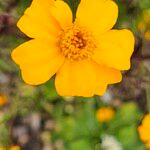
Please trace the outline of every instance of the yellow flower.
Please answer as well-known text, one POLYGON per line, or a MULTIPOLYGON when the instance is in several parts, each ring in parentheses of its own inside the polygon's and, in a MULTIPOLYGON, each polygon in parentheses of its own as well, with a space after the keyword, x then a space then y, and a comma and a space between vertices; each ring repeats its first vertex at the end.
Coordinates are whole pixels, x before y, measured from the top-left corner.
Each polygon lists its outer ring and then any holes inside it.
POLYGON ((11 146, 9 150, 21 150, 19 146, 11 146))
POLYGON ((144 18, 143 16, 144 21, 146 24, 150 23, 150 9, 148 9, 144 11, 144 18))
POLYGON ((52 76, 56 74, 55 83, 56 89, 60 96, 82 96, 89 97, 95 95, 103 95, 108 84, 120 82, 122 78, 121 70, 128 70, 130 67, 130 60, 134 47, 134 36, 128 29, 118 30, 112 29, 112 28, 116 22, 118 15, 118 6, 111 0, 81 0, 76 13, 75 21, 73 21, 73 16, 70 8, 63 0, 33 0, 31 6, 25 11, 24 16, 22 16, 17 25, 23 32, 33 39, 21 45, 13 51, 12 56, 13 60, 20 66, 22 77, 25 82, 32 85, 39 85, 49 80, 52 76))
POLYGON ((115 111, 114 112, 113 108, 109 107, 104 107, 99 109, 98 109, 96 113, 96 117, 99 122, 108 122, 114 117, 115 111))
POLYGON ((6 96, 0 95, 0 106, 5 106, 3 105, 7 104, 8 101, 7 100, 6 96))
MULTIPOLYGON (((15 145, 17 146, 12 146, 8 149, 11 150, 21 150, 19 146, 15 145)), ((7 150, 7 148, 2 146, 1 145, 0 150, 7 150)))
POLYGON ((146 40, 149 40, 150 42, 150 30, 146 32, 144 36, 146 40))
POLYGON ((150 41, 150 9, 146 10, 143 12, 143 17, 141 21, 138 25, 139 30, 144 34, 144 37, 145 39, 150 41))
POLYGON ((2 146, 0 146, 0 150, 6 150, 6 148, 2 146))
POLYGON ((150 148, 150 114, 149 114, 145 115, 145 116, 142 122, 142 123, 138 128, 139 135, 141 140, 145 143, 146 147, 150 148))

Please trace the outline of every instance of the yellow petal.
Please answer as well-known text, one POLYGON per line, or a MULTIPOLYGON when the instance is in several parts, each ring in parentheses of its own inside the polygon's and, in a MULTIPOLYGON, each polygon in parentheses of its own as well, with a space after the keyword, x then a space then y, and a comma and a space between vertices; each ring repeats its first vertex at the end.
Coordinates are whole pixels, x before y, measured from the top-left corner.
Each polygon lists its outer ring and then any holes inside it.
POLYGON ((107 88, 107 87, 108 84, 112 84, 120 82, 122 80, 122 76, 120 71, 116 69, 110 68, 109 67, 100 65, 94 62, 92 62, 92 64, 94 67, 96 74, 95 72, 96 76, 96 87, 94 91, 95 93, 93 94, 99 95, 103 95, 107 88))
POLYGON ((96 62, 100 64, 104 64, 110 67, 112 67, 121 70, 128 70, 130 67, 130 59, 134 49, 134 37, 132 33, 128 30, 124 29, 125 30, 111 30, 106 33, 100 37, 99 36, 98 42, 99 40, 99 47, 94 53, 93 58, 96 62))
POLYGON ((56 89, 59 94, 63 96, 79 96, 90 97, 94 95, 95 94, 99 95, 103 95, 106 89, 108 83, 114 81, 114 79, 111 79, 111 75, 114 73, 110 71, 110 72, 106 69, 88 60, 78 61, 79 62, 69 61, 67 59, 59 71, 57 72, 55 81, 56 89), (113 73, 111 74, 106 74, 108 73, 113 73))
POLYGON ((32 1, 37 3, 41 5, 39 6, 41 6, 47 10, 49 10, 52 5, 54 5, 55 0, 43 0, 45 1, 41 0, 34 0, 32 1))
POLYGON ((60 24, 62 28, 64 28, 68 26, 72 25, 72 20, 73 18, 71 9, 70 9, 68 4, 62 0, 58 0, 56 1, 55 1, 54 5, 51 9, 51 12, 54 17, 60 24))
MULTIPOLYGON (((90 62, 86 61, 74 62, 66 61, 65 64, 64 64, 56 75, 55 83, 57 92, 61 95, 64 96, 83 96, 88 97, 93 96, 94 92, 95 85, 96 79, 95 72, 94 68, 90 62)), ((103 92, 103 89, 102 90, 103 92)))
POLYGON ((146 114, 148 115, 145 115, 143 120, 142 123, 144 127, 146 127, 150 128, 150 114, 146 114))
POLYGON ((120 71, 116 69, 111 68, 106 66, 100 65, 94 62, 92 62, 94 65, 95 69, 97 73, 96 74, 98 75, 97 79, 99 83, 104 82, 110 84, 112 84, 120 82, 122 80, 122 76, 120 71))
POLYGON ((23 32, 27 35, 32 38, 49 38, 49 35, 52 34, 56 37, 60 29, 60 27, 58 23, 53 17, 50 12, 50 9, 53 5, 52 0, 33 0, 33 1, 30 7, 28 8, 27 9, 24 14, 20 19, 17 24, 17 25, 21 30, 23 32))
POLYGON ((145 127, 142 125, 138 127, 138 130, 141 140, 145 142, 148 141, 150 141, 150 128, 145 127))
POLYGON ((116 22, 118 15, 118 8, 114 1, 108 0, 81 0, 81 1, 77 10, 77 21, 84 26, 88 27, 88 28, 96 34, 101 34, 109 30, 113 27, 116 22))
POLYGON ((58 50, 56 43, 55 45, 55 40, 45 40, 33 39, 35 40, 31 40, 22 44, 15 49, 14 49, 12 53, 12 57, 15 62, 20 65, 29 64, 44 63, 42 62, 46 61, 48 62, 53 56, 57 56, 59 51, 58 50))
POLYGON ((15 62, 20 66, 22 73, 23 78, 26 83, 33 85, 41 84, 47 81, 48 80, 55 74, 62 64, 64 60, 64 58, 60 55, 58 50, 54 43, 53 45, 52 42, 39 40, 32 40, 30 41, 25 43, 21 45, 12 52, 12 57, 15 62))

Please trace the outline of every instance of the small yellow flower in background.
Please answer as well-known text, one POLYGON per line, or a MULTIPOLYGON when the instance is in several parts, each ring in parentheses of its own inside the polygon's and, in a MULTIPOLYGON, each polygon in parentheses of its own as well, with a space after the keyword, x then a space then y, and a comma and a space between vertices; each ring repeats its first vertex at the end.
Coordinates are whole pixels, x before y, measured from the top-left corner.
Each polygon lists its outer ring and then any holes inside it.
POLYGON ((21 150, 19 146, 15 145, 17 146, 11 146, 9 150, 21 150))
POLYGON ((49 80, 52 76, 56 74, 55 83, 56 89, 59 95, 64 96, 81 96, 90 97, 94 95, 103 95, 108 85, 122 81, 121 71, 130 69, 130 58, 134 49, 134 37, 131 31, 124 29, 120 30, 112 29, 117 20, 118 14, 118 8, 114 1, 110 0, 81 0, 76 13, 75 21, 73 21, 73 16, 70 8, 63 0, 33 0, 32 4, 25 12, 17 24, 20 29, 27 35, 33 39, 21 45, 12 52, 12 58, 20 67, 23 80, 27 83, 33 85, 39 85, 49 80))
POLYGON ((6 148, 2 146, 0 146, 0 150, 6 150, 6 148))
POLYGON ((140 138, 145 144, 147 148, 150 148, 150 114, 146 114, 148 115, 145 115, 143 121, 142 119, 142 123, 138 128, 138 130, 140 138))
POLYGON ((150 42, 150 30, 146 32, 144 36, 146 40, 149 40, 150 42))
POLYGON ((3 95, 0 95, 0 106, 3 106, 8 103, 7 97, 3 95))
POLYGON ((108 122, 114 117, 115 113, 114 109, 110 107, 103 107, 99 109, 98 109, 96 113, 96 117, 99 122, 108 122))
MULTIPOLYGON (((20 147, 16 145, 17 146, 12 146, 9 148, 8 149, 9 150, 21 150, 21 148, 20 147)), ((1 145, 0 150, 7 150, 7 149, 7 148, 2 146, 1 145)))
POLYGON ((144 34, 144 37, 145 39, 150 41, 150 9, 146 10, 143 12, 143 17, 141 21, 138 26, 139 30, 144 34))

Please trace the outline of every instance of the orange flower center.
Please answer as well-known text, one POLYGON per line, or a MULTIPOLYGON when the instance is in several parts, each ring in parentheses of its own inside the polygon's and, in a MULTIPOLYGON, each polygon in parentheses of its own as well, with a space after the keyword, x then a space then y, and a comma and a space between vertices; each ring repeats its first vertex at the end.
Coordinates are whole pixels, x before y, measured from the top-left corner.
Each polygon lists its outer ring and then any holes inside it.
POLYGON ((94 49, 96 48, 96 44, 95 39, 91 32, 89 31, 84 27, 79 26, 77 23, 72 24, 74 25, 68 27, 64 30, 61 31, 59 37, 59 47, 62 54, 67 58, 71 60, 81 60, 89 58, 93 53, 94 49))

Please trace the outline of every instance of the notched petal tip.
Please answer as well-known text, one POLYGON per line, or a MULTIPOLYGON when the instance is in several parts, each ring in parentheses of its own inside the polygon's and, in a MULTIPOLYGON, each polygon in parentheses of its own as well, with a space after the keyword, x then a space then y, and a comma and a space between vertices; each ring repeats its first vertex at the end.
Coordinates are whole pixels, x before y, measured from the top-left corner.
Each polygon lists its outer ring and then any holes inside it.
POLYGON ((73 17, 71 9, 67 3, 65 1, 61 0, 57 0, 56 2, 55 0, 53 7, 52 6, 50 10, 52 15, 57 21, 58 21, 61 27, 61 28, 65 28, 67 26, 73 25, 72 24, 73 17))
POLYGON ((130 60, 134 50, 134 47, 135 41, 133 33, 129 30, 127 29, 117 30, 113 29, 104 34, 103 36, 99 37, 99 43, 98 48, 95 52, 93 56, 93 60, 100 64, 104 64, 107 66, 118 69, 119 70, 126 70, 130 69, 131 63, 130 65, 130 60))
POLYGON ((102 87, 98 87, 100 88, 95 89, 95 95, 102 96, 104 95, 107 90, 107 86, 109 86, 107 84, 102 87))

